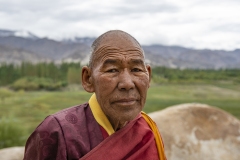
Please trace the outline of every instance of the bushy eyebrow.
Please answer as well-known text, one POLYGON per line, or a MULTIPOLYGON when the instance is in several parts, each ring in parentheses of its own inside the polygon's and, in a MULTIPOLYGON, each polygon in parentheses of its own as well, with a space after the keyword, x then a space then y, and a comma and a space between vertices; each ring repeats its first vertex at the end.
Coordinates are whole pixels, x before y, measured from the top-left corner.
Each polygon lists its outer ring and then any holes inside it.
POLYGON ((120 63, 120 60, 114 59, 106 59, 103 63, 103 65, 114 64, 120 63))
POLYGON ((141 59, 132 59, 131 58, 130 63, 137 65, 144 65, 144 61, 141 59))
MULTIPOLYGON (((106 59, 103 63, 103 65, 107 65, 110 64, 114 65, 122 62, 120 61, 122 60, 114 59, 106 59)), ((129 63, 131 64, 138 65, 144 65, 144 61, 141 59, 131 59, 129 63)))

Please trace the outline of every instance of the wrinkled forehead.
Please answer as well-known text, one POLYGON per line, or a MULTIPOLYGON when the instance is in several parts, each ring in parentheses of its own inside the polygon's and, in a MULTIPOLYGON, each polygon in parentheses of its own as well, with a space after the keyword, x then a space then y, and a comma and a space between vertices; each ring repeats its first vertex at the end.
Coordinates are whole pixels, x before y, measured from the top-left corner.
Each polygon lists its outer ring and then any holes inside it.
POLYGON ((103 59, 114 56, 119 56, 123 55, 128 57, 131 56, 135 55, 135 59, 137 55, 137 57, 143 59, 144 62, 144 52, 141 46, 137 41, 137 40, 127 33, 122 31, 116 30, 112 31, 109 31, 105 33, 99 37, 93 42, 92 47, 92 54, 90 58, 90 63, 89 63, 91 67, 95 66, 95 64, 100 62, 103 59))

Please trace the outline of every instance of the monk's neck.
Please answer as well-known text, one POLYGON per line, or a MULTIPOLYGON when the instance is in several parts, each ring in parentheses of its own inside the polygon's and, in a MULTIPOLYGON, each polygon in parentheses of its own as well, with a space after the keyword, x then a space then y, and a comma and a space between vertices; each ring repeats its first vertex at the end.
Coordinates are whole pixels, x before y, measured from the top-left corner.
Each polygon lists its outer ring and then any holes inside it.
POLYGON ((122 128, 129 122, 127 121, 121 121, 117 119, 111 119, 109 116, 108 118, 112 126, 114 131, 120 130, 122 128))

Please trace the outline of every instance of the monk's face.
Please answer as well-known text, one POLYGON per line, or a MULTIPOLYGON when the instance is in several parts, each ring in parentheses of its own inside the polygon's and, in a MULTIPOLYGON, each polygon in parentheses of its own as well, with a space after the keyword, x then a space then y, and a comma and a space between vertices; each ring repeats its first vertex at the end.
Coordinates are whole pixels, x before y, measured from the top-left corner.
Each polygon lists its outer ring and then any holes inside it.
POLYGON ((150 81, 150 66, 146 66, 144 62, 144 57, 142 49, 139 45, 135 40, 128 36, 121 36, 110 36, 101 41, 101 45, 95 50, 96 54, 94 60, 94 64, 91 71, 91 75, 93 86, 93 90, 96 94, 97 99, 103 111, 110 120, 114 119, 119 119, 119 121, 128 121, 134 119, 140 112, 144 106, 150 81))

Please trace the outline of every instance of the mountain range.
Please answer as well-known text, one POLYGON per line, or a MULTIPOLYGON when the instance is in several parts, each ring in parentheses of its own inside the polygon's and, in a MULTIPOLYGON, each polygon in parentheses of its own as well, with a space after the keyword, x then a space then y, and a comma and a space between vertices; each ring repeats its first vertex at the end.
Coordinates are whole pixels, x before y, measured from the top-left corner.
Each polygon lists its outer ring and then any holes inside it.
MULTIPOLYGON (((31 63, 48 62, 60 63, 65 62, 81 62, 81 64, 85 64, 88 62, 90 51, 90 47, 92 43, 95 39, 94 37, 76 37, 71 39, 67 39, 57 40, 46 38, 41 38, 28 31, 20 31, 0 30, 0 64, 7 63, 20 64, 24 61, 33 62, 31 63)), ((198 69, 215 69, 240 68, 240 48, 233 51, 218 50, 202 49, 194 49, 177 46, 166 46, 158 44, 153 44, 155 45, 142 46, 144 50, 146 58, 146 62, 154 66, 164 66, 170 68, 179 68, 183 69, 187 68, 198 69)))

